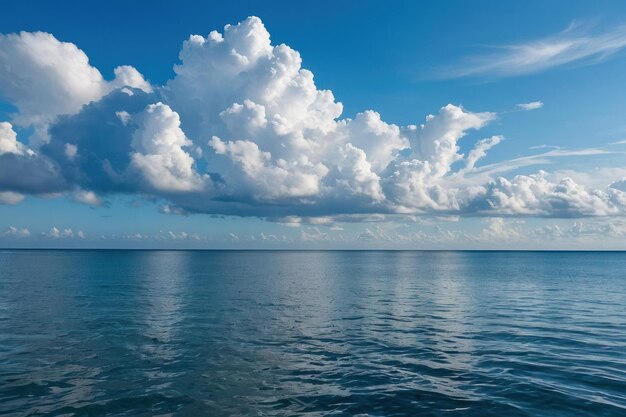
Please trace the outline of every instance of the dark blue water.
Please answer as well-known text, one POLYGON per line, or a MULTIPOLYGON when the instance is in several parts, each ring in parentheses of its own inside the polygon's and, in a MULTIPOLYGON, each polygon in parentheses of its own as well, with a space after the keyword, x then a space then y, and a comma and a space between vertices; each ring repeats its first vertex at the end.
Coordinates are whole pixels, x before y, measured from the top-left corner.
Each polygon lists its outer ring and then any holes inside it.
POLYGON ((0 415, 21 416, 236 416, 429 416, 610 416, 626 415, 626 253, 362 252, 0 251, 0 415))

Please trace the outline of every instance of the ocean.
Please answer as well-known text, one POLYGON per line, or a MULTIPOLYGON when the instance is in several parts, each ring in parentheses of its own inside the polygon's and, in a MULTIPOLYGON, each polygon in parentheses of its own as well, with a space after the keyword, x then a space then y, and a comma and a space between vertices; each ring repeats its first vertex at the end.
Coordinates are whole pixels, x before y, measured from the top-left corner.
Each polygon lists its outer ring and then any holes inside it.
POLYGON ((0 416, 549 416, 626 416, 626 252, 246 251, 0 250, 0 416))

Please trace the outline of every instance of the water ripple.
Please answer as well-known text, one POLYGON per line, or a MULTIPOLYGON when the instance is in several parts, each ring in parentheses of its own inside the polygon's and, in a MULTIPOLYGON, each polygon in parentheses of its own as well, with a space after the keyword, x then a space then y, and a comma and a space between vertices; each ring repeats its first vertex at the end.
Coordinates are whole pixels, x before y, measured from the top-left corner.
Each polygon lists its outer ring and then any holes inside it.
POLYGON ((626 416, 626 253, 352 252, 161 252, 139 251, 0 251, 0 392, 1 416, 235 416, 589 416, 626 416))

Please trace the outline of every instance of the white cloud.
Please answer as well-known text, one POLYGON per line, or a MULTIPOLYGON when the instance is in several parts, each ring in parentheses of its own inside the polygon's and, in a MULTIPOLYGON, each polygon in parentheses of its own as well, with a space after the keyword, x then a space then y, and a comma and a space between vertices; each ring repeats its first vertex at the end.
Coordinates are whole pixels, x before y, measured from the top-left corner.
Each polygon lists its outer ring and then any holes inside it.
POLYGON ((193 168, 194 160, 183 148, 192 145, 180 128, 180 120, 178 114, 162 102, 148 106, 143 113, 138 116, 139 128, 133 136, 132 147, 135 152, 131 154, 132 160, 131 166, 138 169, 150 185, 159 191, 173 192, 194 190, 202 187, 202 180, 193 168))
POLYGON ((623 178, 612 182, 609 186, 609 188, 615 189, 621 191, 626 192, 626 177, 623 178))
POLYGON ((561 178, 567 177, 589 188, 603 189, 622 178, 626 177, 626 167, 598 167, 587 171, 568 169, 561 169, 548 173, 548 177, 553 181, 557 181, 561 178))
POLYGON ((458 152, 459 148, 457 144, 458 140, 465 135, 468 130, 481 128, 496 117, 494 113, 474 113, 465 111, 460 107, 450 104, 440 109, 439 115, 429 115, 426 119, 426 123, 422 124, 417 134, 411 142, 412 150, 419 160, 427 162, 431 167, 433 176, 442 176, 449 172, 453 163, 462 158, 458 152))
POLYGON ((300 239, 303 241, 314 242, 325 241, 332 240, 329 234, 320 230, 318 227, 310 227, 301 231, 300 235, 300 239))
POLYGON ((504 77, 517 76, 534 73, 556 67, 579 62, 596 62, 604 60, 612 56, 626 47, 626 26, 622 25, 600 32, 593 33, 589 27, 585 28, 580 25, 572 24, 565 30, 557 34, 524 43, 501 46, 496 47, 494 52, 468 58, 450 68, 443 70, 439 75, 445 78, 451 78, 471 76, 489 76, 504 77))
POLYGON ((131 116, 128 112, 124 111, 119 111, 114 113, 116 114, 116 115, 120 120, 125 127, 129 122, 131 118, 131 116))
POLYGON ((274 234, 261 232, 258 238, 262 241, 276 242, 281 241, 286 241, 287 239, 284 235, 280 235, 278 236, 274 234))
POLYGON ((255 198, 261 200, 282 197, 303 197, 316 195, 320 189, 320 179, 327 174, 327 169, 322 163, 312 164, 304 158, 299 161, 288 161, 280 159, 273 163, 271 153, 260 150, 257 144, 251 141, 243 140, 224 142, 219 137, 213 137, 209 143, 217 155, 226 155, 236 165, 237 169, 225 174, 225 179, 242 188, 250 188, 255 198))
POLYGON ((517 104, 517 107, 522 110, 528 111, 542 108, 545 104, 541 101, 532 101, 534 102, 523 103, 517 104))
POLYGON ((374 171, 373 167, 368 161, 367 154, 362 150, 349 143, 337 150, 340 158, 336 166, 336 172, 331 175, 332 180, 331 185, 337 188, 339 192, 367 196, 374 202, 379 202, 385 199, 380 182, 380 178, 374 171))
POLYGON ((177 233, 172 231, 169 231, 164 235, 166 239, 171 240, 189 240, 200 241, 201 237, 196 233, 192 233, 182 232, 177 233))
POLYGON ((13 128, 11 124, 7 122, 0 122, 0 155, 6 153, 10 153, 18 155, 23 155, 23 154, 32 152, 27 147, 17 140, 17 135, 13 128))
POLYGON ((171 205, 172 204, 165 204, 159 207, 159 212, 165 214, 178 215, 186 216, 189 213, 184 209, 180 207, 171 205))
POLYGON ((21 32, 17 34, 0 35, 0 93, 18 108, 18 113, 14 115, 14 122, 21 126, 35 125, 38 129, 36 140, 47 141, 46 127, 57 115, 77 113, 83 105, 99 99, 113 89, 126 85, 148 91, 152 89, 137 70, 129 66, 115 68, 116 79, 111 82, 106 81, 98 70, 90 65, 87 55, 74 44, 57 40, 52 34, 41 32, 21 32))
POLYGON ((508 242, 521 240, 523 236, 523 232, 519 225, 508 223, 502 218, 489 218, 487 221, 488 225, 481 232, 479 237, 490 242, 497 241, 506 241, 508 242))
POLYGON ((84 204, 94 207, 100 207, 103 203, 99 196, 95 192, 87 190, 83 190, 79 189, 73 193, 73 199, 78 202, 84 204))
POLYGON ((278 219, 278 223, 288 227, 297 228, 301 226, 302 224, 303 219, 301 217, 297 216, 286 216, 286 217, 278 219))
POLYGON ((152 93, 153 88, 149 82, 145 80, 142 74, 138 70, 131 66, 127 65, 125 65, 114 68, 115 79, 109 84, 109 89, 115 88, 128 87, 139 89, 147 93, 152 93))
MULTIPOLYGON (((388 176, 383 179, 385 193, 392 202, 400 206, 398 210, 406 213, 427 210, 457 210, 461 208, 458 201, 462 193, 448 182, 453 178, 450 174, 454 163, 463 159, 457 143, 471 129, 479 129, 495 117, 494 113, 472 113, 453 105, 448 105, 440 109, 439 115, 427 115, 426 122, 419 128, 411 131, 411 144, 413 152, 410 158, 398 158, 388 170, 388 176)), ((476 150, 471 155, 471 166, 479 159, 480 151, 476 150)), ((492 146, 500 140, 494 139, 480 144, 483 148, 493 142, 492 146)), ((470 189, 466 192, 473 194, 476 190, 470 189)))
POLYGON ((589 157, 594 156, 608 155, 614 153, 602 149, 594 148, 571 150, 558 148, 538 154, 511 159, 483 166, 474 170, 475 177, 479 175, 483 177, 490 177, 504 173, 513 171, 517 169, 535 165, 548 164, 557 158, 563 158, 587 156, 589 157))
POLYGON ((357 239, 363 241, 392 241, 393 239, 383 228, 378 225, 372 228, 365 228, 363 232, 358 235, 357 239))
POLYGON ((27 228, 17 228, 12 226, 8 226, 1 234, 0 232, 0 237, 9 238, 23 238, 30 237, 31 233, 30 232, 27 228))
POLYGON ((368 163, 372 166, 374 172, 379 172, 385 169, 388 165, 397 155, 399 151, 410 146, 407 137, 402 134, 399 127, 392 124, 388 124, 381 120, 379 113, 370 110, 357 114, 355 119, 346 123, 346 125, 349 130, 349 136, 354 145, 363 151, 368 163))
POLYGON ((4 192, 0 192, 0 204, 13 205, 17 204, 21 202, 25 199, 25 195, 20 193, 6 191, 4 192))
POLYGON ((84 103, 99 99, 106 92, 106 83, 98 70, 90 65, 86 54, 73 44, 59 41, 51 34, 40 32, 22 32, 18 34, 0 35, 0 91, 20 110, 15 120, 22 126, 47 121, 55 115, 76 113, 84 103))
POLYGON ((626 194, 615 187, 609 187, 604 191, 593 189, 588 189, 569 178, 564 178, 557 182, 551 182, 546 177, 546 173, 542 172, 535 175, 517 175, 511 181, 500 177, 489 184, 485 195, 478 198, 476 202, 479 210, 493 211, 505 214, 572 217, 583 216, 601 216, 618 215, 626 212, 626 194))
POLYGON ((463 171, 470 171, 474 169, 477 162, 481 159, 486 156, 488 150, 501 142, 504 138, 499 135, 497 135, 490 138, 483 139, 478 142, 475 146, 469 153, 466 159, 466 165, 463 171))
MULTIPOLYGON (((456 105, 446 105, 419 125, 400 126, 383 121, 379 113, 368 109, 351 118, 341 118, 343 107, 330 91, 317 88, 312 73, 303 67, 299 53, 286 45, 272 45, 269 34, 260 19, 253 17, 206 36, 193 35, 183 44, 174 78, 162 86, 151 86, 136 69, 126 66, 117 67, 113 81, 106 81, 77 46, 60 42, 47 33, 4 35, 0 38, 0 90, 18 109, 15 122, 49 126, 49 143, 30 153, 17 139, 10 123, 0 123, 0 202, 18 202, 24 195, 66 191, 74 200, 94 206, 102 204, 100 197, 116 192, 141 194, 159 201, 162 213, 181 214, 196 212, 261 216, 295 227, 304 224, 329 227, 342 218, 349 222, 387 214, 416 216, 425 213, 443 216, 602 216, 626 214, 626 190, 618 183, 608 186, 617 176, 594 188, 572 176, 555 177, 549 174, 515 175, 522 168, 548 164, 557 158, 603 155, 609 153, 601 149, 566 150, 560 149, 485 165, 481 163, 491 149, 503 140, 498 134, 463 146, 470 151, 463 155, 459 142, 497 119, 494 112, 473 112, 456 105)), ((524 110, 540 108, 540 101, 518 105, 524 110)))
POLYGON ((64 147, 66 157, 70 160, 74 160, 76 157, 78 153, 78 149, 76 145, 74 144, 66 143, 64 147))

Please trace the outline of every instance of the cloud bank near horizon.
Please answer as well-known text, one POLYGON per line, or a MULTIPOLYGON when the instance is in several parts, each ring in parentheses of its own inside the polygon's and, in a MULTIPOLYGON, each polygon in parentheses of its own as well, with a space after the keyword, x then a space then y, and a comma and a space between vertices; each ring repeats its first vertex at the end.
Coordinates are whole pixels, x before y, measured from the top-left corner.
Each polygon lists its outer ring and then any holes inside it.
MULTIPOLYGON (((626 214, 626 179, 617 179, 605 188, 589 188, 567 177, 559 178, 539 170, 536 174, 501 176, 520 168, 569 154, 563 150, 481 166, 490 149, 505 139, 500 135, 479 139, 467 154, 460 153, 459 140, 495 121, 495 112, 473 112, 449 103, 420 124, 401 126, 385 122, 377 112, 369 109, 351 118, 342 118, 343 107, 330 91, 317 88, 312 73, 303 67, 300 53, 286 45, 272 45, 270 35, 259 18, 252 16, 235 25, 227 25, 222 33, 213 30, 206 36, 192 35, 183 44, 173 78, 160 86, 151 85, 137 69, 125 65, 115 68, 113 80, 106 80, 77 46, 41 32, 0 35, 0 94, 17 109, 10 121, 0 122, 0 203, 17 204, 28 195, 50 197, 66 195, 81 203, 96 206, 104 204, 108 196, 119 193, 140 195, 163 202, 163 213, 212 213, 281 219, 290 216, 320 217, 371 214, 438 214, 472 216, 529 216, 554 217, 619 216, 626 214), (17 132, 31 131, 28 142, 18 140, 17 132)), ((528 110, 542 107, 540 101, 519 105, 528 110)), ((577 152, 591 155, 603 152, 592 149, 577 152)))

